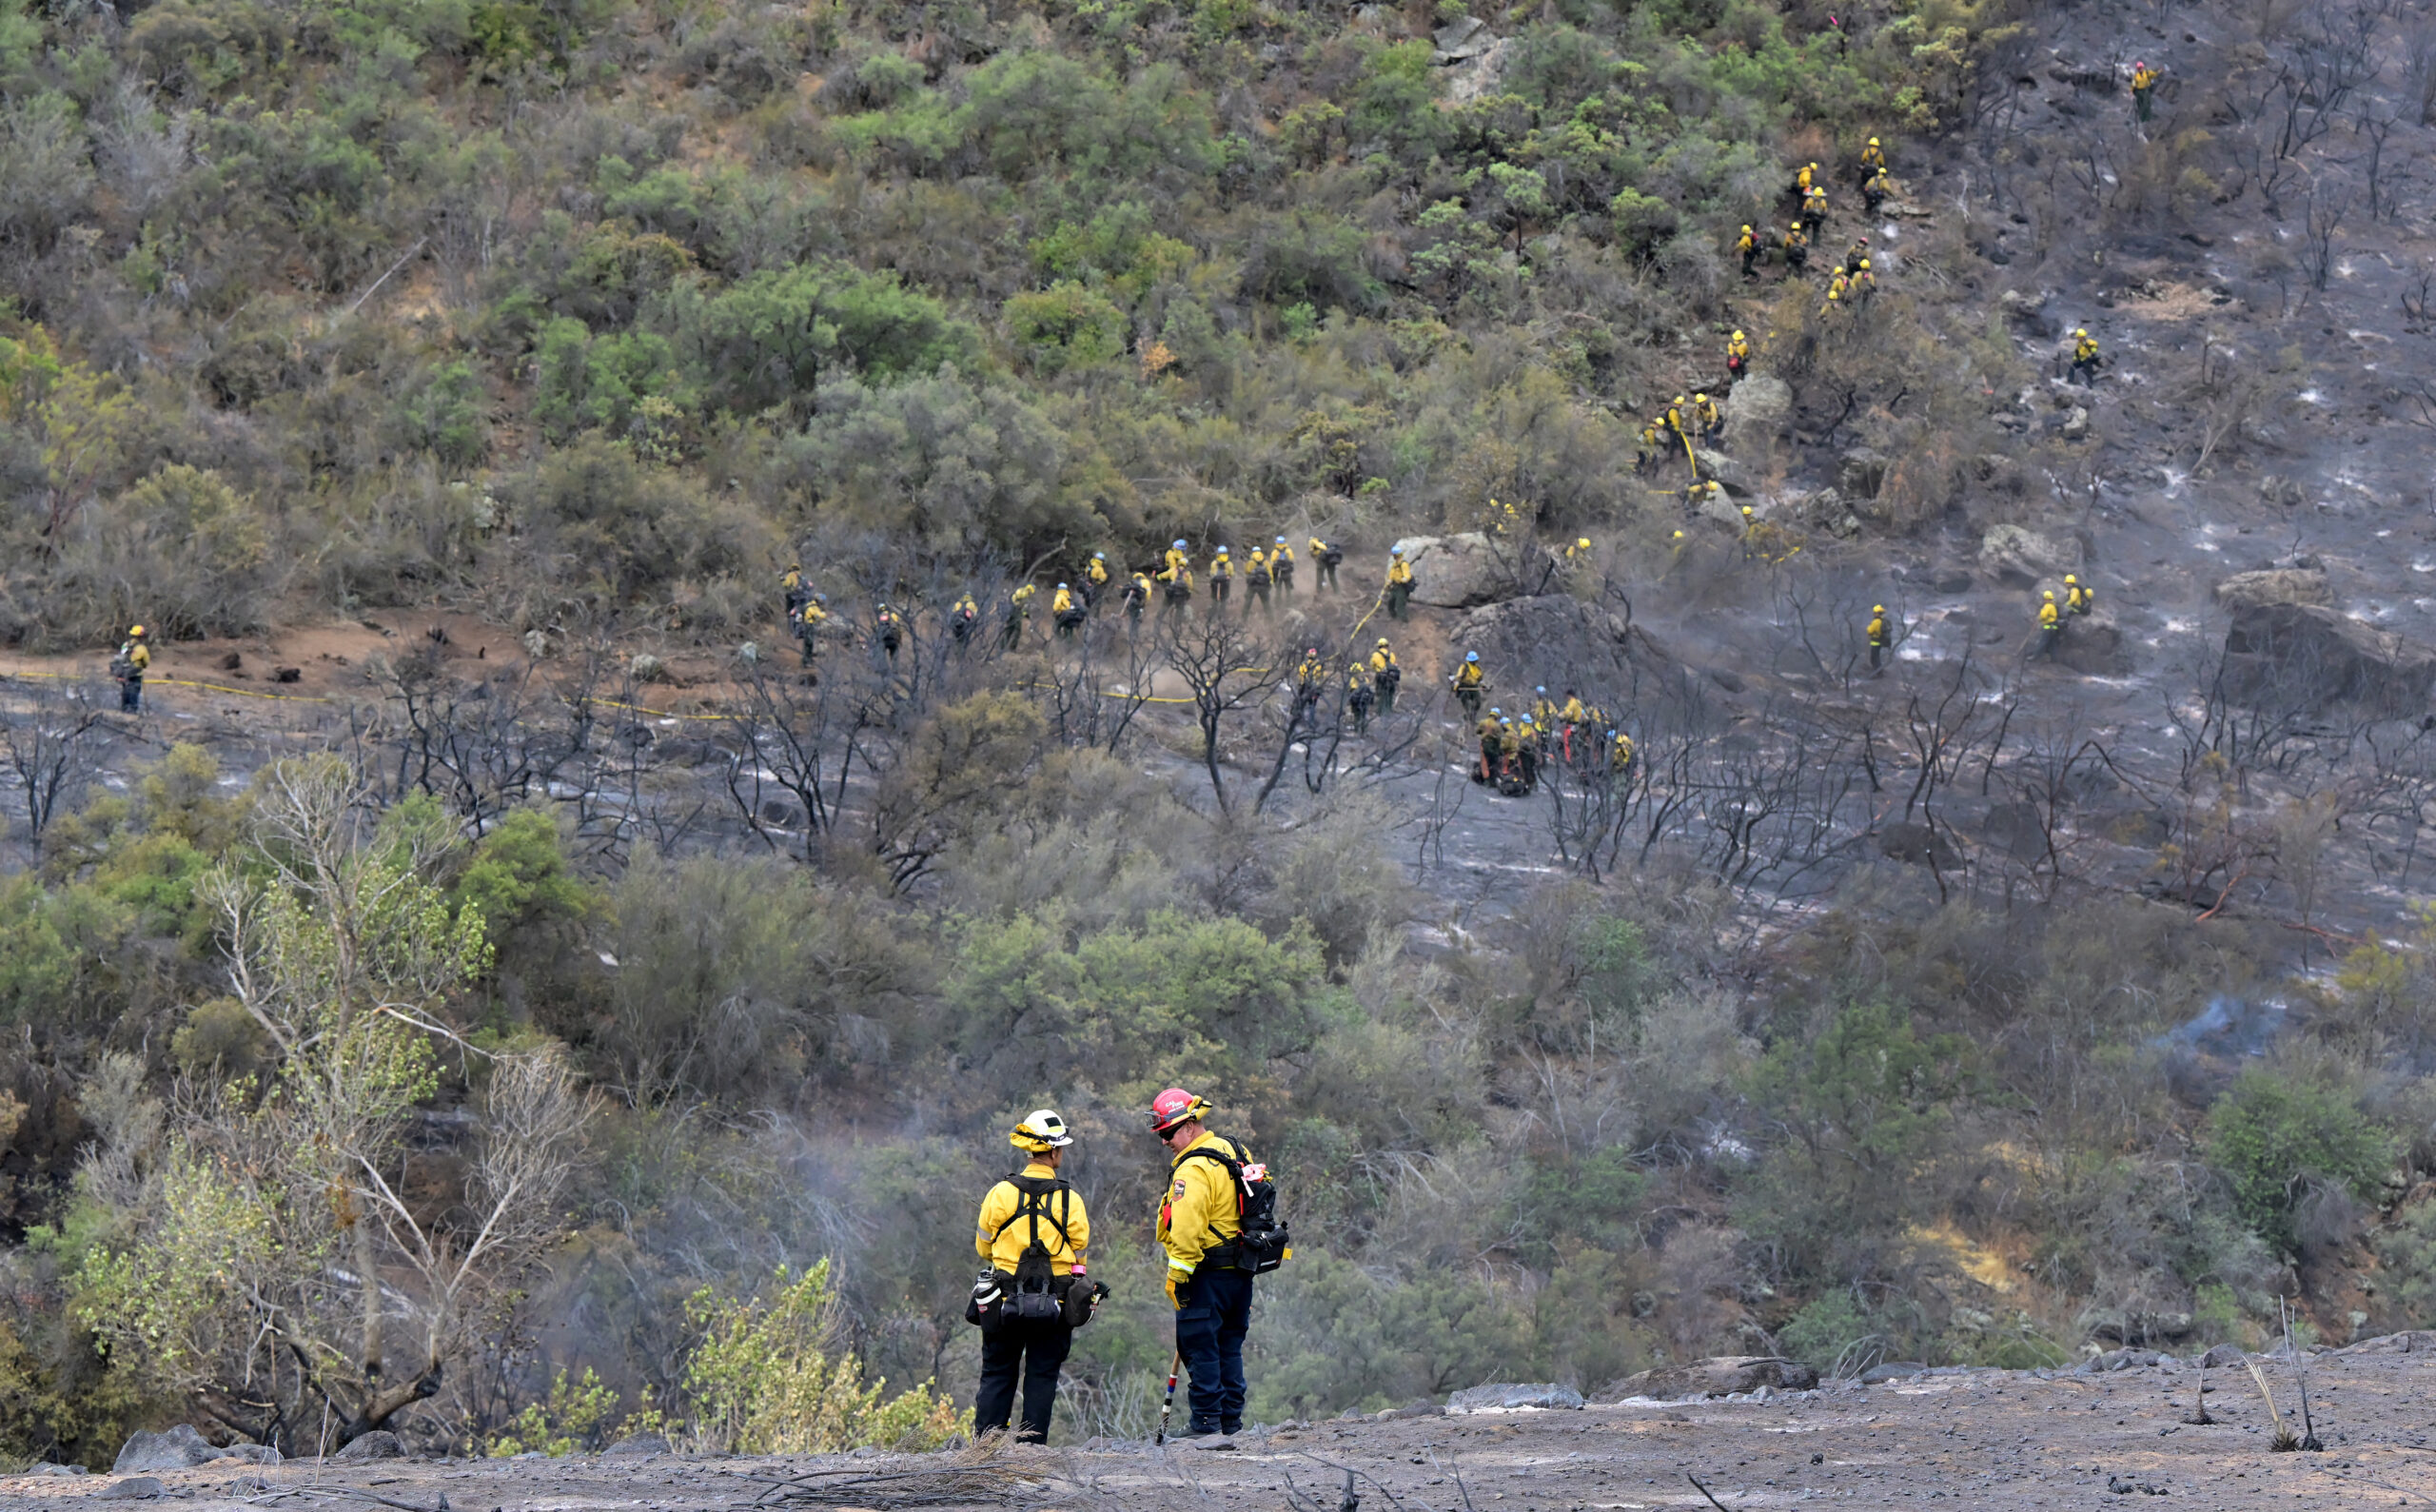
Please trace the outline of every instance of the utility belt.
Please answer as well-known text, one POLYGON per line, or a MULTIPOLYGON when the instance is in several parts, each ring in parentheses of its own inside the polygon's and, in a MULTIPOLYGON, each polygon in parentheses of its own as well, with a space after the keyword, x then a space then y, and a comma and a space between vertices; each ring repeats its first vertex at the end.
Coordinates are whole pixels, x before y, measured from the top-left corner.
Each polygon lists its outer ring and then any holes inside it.
POLYGON ((1106 1284, 1070 1273, 1052 1277, 1045 1292, 1018 1292, 1014 1274, 992 1267, 984 1271, 966 1308, 966 1321, 988 1330, 1007 1321, 1059 1323, 1071 1329, 1090 1323, 1099 1300, 1110 1294, 1106 1284))

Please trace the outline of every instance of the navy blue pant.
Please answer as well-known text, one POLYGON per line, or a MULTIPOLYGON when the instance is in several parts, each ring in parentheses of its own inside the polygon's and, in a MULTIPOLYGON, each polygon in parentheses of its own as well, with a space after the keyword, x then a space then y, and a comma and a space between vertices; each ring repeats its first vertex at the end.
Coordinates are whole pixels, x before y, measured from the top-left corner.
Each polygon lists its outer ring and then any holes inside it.
POLYGON ((1061 1369, 1071 1348, 1072 1330, 1060 1320, 1004 1320, 982 1332, 982 1366, 975 1404, 975 1433, 1008 1427, 1020 1384, 1022 1410, 1015 1436, 1018 1443, 1047 1443, 1061 1369))
POLYGON ((1243 1349, 1250 1320, 1253 1276, 1247 1271, 1205 1266, 1178 1286, 1179 1309, 1176 1314, 1176 1345, 1190 1376, 1190 1433, 1235 1432, 1241 1427, 1247 1391, 1243 1349))

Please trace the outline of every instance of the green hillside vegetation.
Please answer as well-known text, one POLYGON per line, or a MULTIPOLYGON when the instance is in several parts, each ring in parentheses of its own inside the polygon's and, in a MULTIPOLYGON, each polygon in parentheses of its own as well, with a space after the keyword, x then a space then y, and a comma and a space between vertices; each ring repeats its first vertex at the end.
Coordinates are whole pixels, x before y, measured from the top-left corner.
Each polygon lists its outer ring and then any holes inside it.
MULTIPOLYGON (((2286 979, 2284 931, 2108 894, 1999 911, 1873 872, 1800 912, 1754 905, 1687 858, 1514 890, 1512 917, 1432 954, 1384 802, 1343 784, 1285 820, 1224 815, 969 667, 891 711, 892 761, 853 790, 883 837, 746 851, 619 830, 327 756, 239 774, 184 744, 53 819, 0 906, 0 1448, 107 1465, 128 1428, 187 1419, 311 1453, 328 1422, 466 1452, 566 1452, 645 1428, 712 1450, 949 1443, 972 1390, 972 1214, 1022 1113, 1053 1103, 1073 1126, 1110 1306, 1080 1336, 1058 1433, 1143 1433, 1170 1344, 1148 1229, 1165 1172, 1141 1111, 1161 1086, 1191 1085, 1279 1170, 1298 1255, 1264 1286, 1251 1377, 1257 1419, 1369 1410, 1494 1379, 1605 1384, 1660 1361, 1779 1350, 1846 1372, 1889 1359, 2052 1365, 2097 1344, 2261 1342, 2287 1295, 2363 1329, 2436 1322, 2436 1205, 2363 1233, 2435 1166, 2426 941, 2364 946, 2306 984, 2286 979), (2270 1068, 2214 1083, 2166 1037, 2223 996, 2281 994, 2304 1011, 2270 1068)), ((0 460, 9 635, 26 648, 92 647, 139 617, 174 640, 379 606, 446 606, 576 639, 638 632, 723 651, 774 635, 776 573, 796 553, 830 592, 940 604, 1042 560, 1310 529, 1372 542, 1516 501, 1539 526, 1656 540, 1676 521, 1634 480, 1633 441, 1650 403, 1716 367, 1735 227, 1778 217, 1790 161, 1848 163, 1872 131, 1916 151, 1952 125, 2012 15, 1983 8, 1555 1, 1482 13, 1509 43, 1493 89, 1458 101, 1423 34, 1460 11, 1271 4, 268 3, 169 0, 0 18, 0 460)), ((1889 284, 1877 347, 1815 343, 1809 290, 1737 296, 1803 403, 1852 411, 1861 377, 1927 397, 1879 428, 1896 457, 1874 523, 1899 531, 1931 517, 2019 359, 1984 318, 1889 284)))

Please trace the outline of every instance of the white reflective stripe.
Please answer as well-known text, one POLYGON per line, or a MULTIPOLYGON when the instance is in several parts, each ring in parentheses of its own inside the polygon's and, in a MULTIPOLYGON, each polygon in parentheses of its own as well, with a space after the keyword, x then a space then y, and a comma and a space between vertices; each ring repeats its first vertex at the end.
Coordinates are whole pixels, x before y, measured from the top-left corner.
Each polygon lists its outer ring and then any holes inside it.
POLYGON ((1170 1256, 1169 1260, 1169 1268, 1189 1274, 1195 1267, 1170 1256))

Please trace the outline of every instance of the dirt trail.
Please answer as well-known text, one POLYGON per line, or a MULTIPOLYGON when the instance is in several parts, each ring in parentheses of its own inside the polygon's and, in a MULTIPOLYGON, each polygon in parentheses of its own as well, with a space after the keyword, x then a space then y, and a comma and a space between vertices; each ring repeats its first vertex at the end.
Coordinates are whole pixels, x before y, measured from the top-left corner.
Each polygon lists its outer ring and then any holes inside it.
MULTIPOLYGON (((2436 1463, 2426 1407, 2436 1367, 2423 1333, 2416 1352, 2394 1352, 2391 1340, 2307 1361, 2312 1411, 2325 1452, 2269 1453, 2269 1414, 2243 1369, 2205 1371, 2212 1426, 2187 1425, 2203 1373, 2180 1365, 2092 1375, 1981 1371, 1947 1373, 1867 1388, 1849 1384, 1769 1400, 1599 1405, 1582 1409, 1326 1422, 1246 1433, 1231 1451, 1093 1443, 1076 1450, 1010 1451, 997 1463, 1025 1479, 999 1497, 940 1504, 1166 1512, 1180 1507, 1338 1508, 1347 1468, 1371 1512, 1601 1512, 1708 1505, 1686 1478, 1696 1476, 1733 1512, 1824 1500, 1865 1507, 1923 1507, 1943 1500, 1991 1509, 2112 1505, 2115 1497, 2171 1496, 2203 1508, 2410 1505, 2436 1500, 2436 1463)), ((811 1471, 873 1474, 938 1469, 972 1457, 861 1454, 855 1456, 716 1460, 659 1454, 486 1462, 438 1461, 215 1465, 160 1475, 166 1491, 196 1508, 377 1504, 423 1512, 576 1512, 797 1505, 890 1507, 885 1482, 819 1503, 793 1500, 781 1483, 811 1471)), ((112 1477, 0 1478, 0 1507, 52 1507, 97 1499, 112 1477)), ((2288 1414, 2299 1400, 2290 1365, 2266 1365, 2288 1414)))

